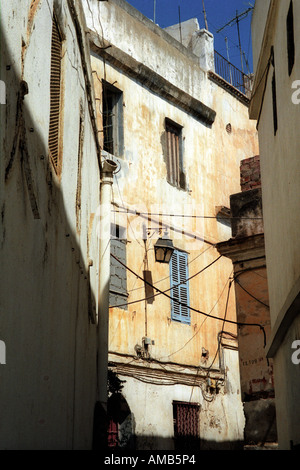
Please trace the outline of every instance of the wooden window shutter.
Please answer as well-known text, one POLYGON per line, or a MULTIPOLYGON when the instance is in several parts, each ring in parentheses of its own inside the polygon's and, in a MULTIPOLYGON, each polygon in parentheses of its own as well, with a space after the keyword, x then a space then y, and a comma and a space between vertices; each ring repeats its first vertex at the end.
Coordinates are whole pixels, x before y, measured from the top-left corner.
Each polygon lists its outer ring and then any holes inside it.
POLYGON ((184 282, 188 277, 187 253, 181 252, 175 250, 172 256, 170 263, 171 296, 172 297, 171 304, 171 316, 172 320, 179 321, 183 323, 190 324, 190 309, 188 308, 189 302, 189 282, 184 282))
POLYGON ((58 170, 59 162, 59 135, 60 113, 61 89, 61 63, 62 39, 55 15, 53 15, 52 35, 51 54, 50 90, 50 113, 49 136, 49 140, 48 142, 51 160, 56 170, 58 170))

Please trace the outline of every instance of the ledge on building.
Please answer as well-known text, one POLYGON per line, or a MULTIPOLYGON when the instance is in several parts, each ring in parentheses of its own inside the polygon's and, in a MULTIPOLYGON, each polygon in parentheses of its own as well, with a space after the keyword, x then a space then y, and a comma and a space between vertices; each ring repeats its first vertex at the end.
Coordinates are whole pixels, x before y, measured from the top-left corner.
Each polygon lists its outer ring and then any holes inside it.
POLYGON ((215 72, 209 70, 208 75, 209 79, 220 86, 234 96, 240 101, 244 104, 249 107, 250 101, 250 99, 245 95, 215 72))

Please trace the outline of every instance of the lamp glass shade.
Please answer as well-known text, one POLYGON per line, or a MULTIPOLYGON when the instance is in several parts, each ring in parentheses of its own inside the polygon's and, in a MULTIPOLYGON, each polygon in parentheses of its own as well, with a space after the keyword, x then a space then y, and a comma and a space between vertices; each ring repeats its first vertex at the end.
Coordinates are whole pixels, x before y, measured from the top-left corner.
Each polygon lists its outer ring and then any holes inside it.
POLYGON ((173 243, 172 240, 168 239, 159 238, 155 244, 154 247, 155 254, 155 258, 157 262, 165 263, 169 263, 173 253, 174 249, 173 243))

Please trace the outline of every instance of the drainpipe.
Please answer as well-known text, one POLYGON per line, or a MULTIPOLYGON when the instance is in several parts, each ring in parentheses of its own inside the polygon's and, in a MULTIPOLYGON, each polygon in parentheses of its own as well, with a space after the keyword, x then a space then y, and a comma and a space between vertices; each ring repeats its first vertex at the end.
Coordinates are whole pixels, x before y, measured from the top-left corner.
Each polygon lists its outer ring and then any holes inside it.
POLYGON ((108 365, 108 347, 109 325, 109 293, 110 271, 110 249, 111 227, 111 207, 112 195, 113 173, 117 169, 117 164, 111 160, 104 160, 102 164, 102 170, 100 188, 100 229, 99 234, 100 238, 99 247, 99 272, 98 295, 98 394, 99 400, 105 412, 107 412, 107 387, 108 365))

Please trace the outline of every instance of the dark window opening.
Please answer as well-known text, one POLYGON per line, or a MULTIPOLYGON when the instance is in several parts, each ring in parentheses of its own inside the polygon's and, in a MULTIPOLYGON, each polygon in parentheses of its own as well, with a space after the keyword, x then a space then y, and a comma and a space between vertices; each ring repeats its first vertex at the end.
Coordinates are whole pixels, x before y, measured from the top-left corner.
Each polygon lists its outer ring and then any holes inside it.
POLYGON ((288 72, 290 76, 291 74, 293 69, 295 57, 295 51, 294 30, 294 26, 293 7, 293 3, 291 0, 288 12, 286 24, 287 30, 287 41, 288 63, 288 72))
POLYGON ((175 450, 188 450, 192 451, 199 450, 200 446, 200 421, 199 417, 200 413, 200 405, 195 403, 191 403, 179 402, 174 401, 173 404, 174 437, 175 441, 175 450))
POLYGON ((166 133, 167 149, 167 178, 168 182, 182 189, 186 189, 186 180, 183 165, 182 138, 182 127, 168 119, 166 119, 165 122, 166 133))
POLYGON ((276 135, 278 127, 277 105, 276 88, 276 82, 275 71, 273 72, 272 83, 272 93, 273 111, 273 119, 274 131, 274 135, 276 135))
POLYGON ((103 81, 103 149, 113 155, 122 156, 123 152, 123 93, 115 87, 103 81))
POLYGON ((50 91, 50 111, 49 134, 48 142, 50 155, 51 160, 56 171, 59 171, 59 139, 60 117, 61 93, 61 67, 62 45, 62 39, 55 14, 53 14, 52 34, 51 53, 50 91))

